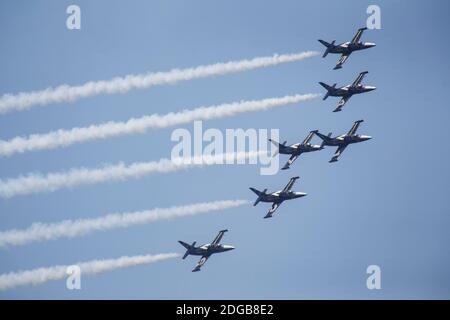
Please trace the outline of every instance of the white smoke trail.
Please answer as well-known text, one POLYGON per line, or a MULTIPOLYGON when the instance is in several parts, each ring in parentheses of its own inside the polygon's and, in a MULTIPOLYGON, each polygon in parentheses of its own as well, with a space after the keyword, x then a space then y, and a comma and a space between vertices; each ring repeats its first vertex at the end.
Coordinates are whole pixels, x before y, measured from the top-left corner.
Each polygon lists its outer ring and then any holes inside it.
POLYGON ((0 114, 13 111, 25 110, 37 105, 45 105, 53 103, 71 102, 81 98, 103 94, 125 93, 133 89, 142 89, 157 85, 172 84, 177 82, 244 71, 298 61, 319 55, 319 52, 308 51, 303 53, 276 55, 265 57, 259 57, 248 60, 233 61, 184 69, 174 69, 167 72, 160 72, 136 75, 129 75, 108 80, 100 81, 93 81, 77 86, 62 85, 55 88, 51 87, 45 90, 29 92, 23 92, 16 94, 5 94, 0 97, 0 114))
MULTIPOLYGON (((68 276, 67 269, 70 266, 64 265, 59 265, 46 268, 38 268, 33 270, 13 272, 0 275, 0 290, 4 290, 27 285, 38 285, 53 280, 58 280, 63 279, 68 276)), ((106 272, 129 267, 146 264, 150 264, 161 261, 178 257, 180 255, 176 253, 164 253, 166 254, 130 256, 123 256, 117 259, 94 260, 75 264, 80 267, 82 275, 88 275, 106 272)))
POLYGON ((166 208, 157 208, 150 210, 134 212, 120 213, 109 214, 98 218, 89 219, 67 220, 60 222, 47 224, 38 222, 32 224, 29 228, 21 230, 15 229, 0 232, 0 247, 5 247, 9 245, 22 245, 38 241, 53 240, 64 237, 71 238, 88 234, 97 231, 104 231, 119 228, 126 228, 130 226, 150 223, 161 220, 166 220, 181 217, 190 216, 233 208, 250 203, 246 200, 224 200, 220 201, 198 203, 184 206, 177 206, 166 208))
POLYGON ((168 173, 192 167, 201 167, 234 162, 238 163, 249 160, 256 159, 268 151, 250 152, 224 153, 213 156, 198 156, 189 158, 167 159, 160 159, 159 161, 134 163, 128 166, 122 163, 107 166, 97 169, 78 168, 70 170, 66 172, 52 173, 45 175, 34 173, 4 180, 0 178, 0 197, 7 198, 34 193, 49 192, 64 188, 68 188, 83 185, 88 185, 95 184, 107 181, 114 181, 140 177, 156 173, 168 173))
POLYGON ((51 149, 59 147, 65 147, 73 144, 122 135, 126 135, 136 133, 143 133, 147 130, 154 129, 160 129, 187 123, 197 120, 207 120, 234 116, 241 113, 265 110, 272 108, 312 100, 322 95, 317 94, 307 94, 303 95, 296 95, 258 100, 243 101, 193 109, 164 115, 155 114, 138 118, 133 118, 125 122, 108 122, 103 124, 86 127, 78 127, 68 130, 60 130, 54 131, 44 134, 34 134, 27 137, 16 137, 8 141, 0 141, 0 156, 9 156, 16 153, 22 153, 36 150, 51 149))

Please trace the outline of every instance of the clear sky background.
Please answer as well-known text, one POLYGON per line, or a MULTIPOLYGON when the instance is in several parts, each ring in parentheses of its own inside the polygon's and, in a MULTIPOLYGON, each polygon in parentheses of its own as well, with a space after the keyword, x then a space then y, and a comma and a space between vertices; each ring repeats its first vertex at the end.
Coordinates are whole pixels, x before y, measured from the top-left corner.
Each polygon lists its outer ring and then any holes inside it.
MULTIPOLYGON (((349 147, 338 163, 328 164, 334 148, 301 157, 289 171, 272 176, 260 176, 258 166, 229 166, 195 169, 168 174, 0 200, 0 229, 27 228, 32 222, 95 217, 110 213, 226 199, 255 199, 248 187, 280 189, 293 174, 301 177, 294 189, 308 193, 308 197, 284 203, 273 219, 262 220, 270 205, 245 206, 218 214, 210 214, 97 233, 82 237, 8 248, 0 250, 0 273, 126 255, 185 251, 176 241, 209 243, 220 229, 229 228, 222 242, 236 246, 236 250, 212 257, 200 273, 190 273, 199 257, 182 258, 82 278, 82 290, 68 291, 63 280, 0 292, 0 298, 54 298, 69 299, 92 298, 159 299, 272 298, 276 299, 337 298, 379 299, 384 298, 450 298, 449 215, 449 114, 448 95, 449 1, 204 1, 76 1, 0 1, 0 94, 36 90, 65 83, 74 85, 124 75, 284 53, 324 49, 316 39, 350 41, 358 27, 365 26, 367 5, 378 4, 382 11, 382 30, 367 31, 361 40, 378 43, 376 48, 353 54, 341 70, 332 70, 339 56, 333 55, 242 73, 132 91, 124 95, 104 95, 0 116, 0 139, 103 122, 245 99, 259 99, 298 93, 324 93, 318 82, 350 84, 360 71, 370 71, 363 83, 378 86, 376 91, 353 97, 340 114, 331 113, 338 100, 332 98, 204 123, 204 128, 279 128, 282 139, 292 143, 301 141, 313 129, 345 134, 355 120, 365 119, 358 132, 373 136, 373 140, 349 147), (82 8, 82 30, 66 30, 66 7, 74 2, 82 8), (382 290, 366 289, 366 268, 373 263, 382 269, 382 290)), ((68 148, 28 153, 0 159, 0 178, 15 177, 22 173, 59 171, 81 166, 96 167, 106 163, 148 161, 169 157, 174 143, 169 140, 174 127, 142 134, 80 144, 68 148)))

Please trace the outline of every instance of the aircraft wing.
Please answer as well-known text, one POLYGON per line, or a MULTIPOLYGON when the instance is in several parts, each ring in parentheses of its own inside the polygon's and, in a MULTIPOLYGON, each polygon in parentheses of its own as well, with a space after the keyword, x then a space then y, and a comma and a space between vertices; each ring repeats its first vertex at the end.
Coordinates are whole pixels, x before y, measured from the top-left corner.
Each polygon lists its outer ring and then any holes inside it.
POLYGON ((341 99, 337 105, 337 106, 333 112, 337 112, 341 111, 344 106, 350 98, 352 96, 350 95, 346 96, 345 96, 342 98, 341 99))
POLYGON ((298 155, 291 155, 291 156, 286 163, 282 168, 282 170, 284 170, 289 169, 290 165, 300 156, 298 155))
POLYGON ((306 144, 309 143, 314 135, 314 133, 312 132, 310 132, 307 137, 306 137, 302 143, 302 144, 306 144))
POLYGON ((287 184, 282 191, 283 192, 287 192, 291 190, 295 182, 299 177, 298 176, 296 177, 291 178, 289 182, 287 184))
POLYGON ((356 132, 359 126, 363 121, 364 120, 357 120, 359 121, 355 121, 352 127, 347 134, 348 135, 354 135, 356 132))
POLYGON ((338 69, 342 68, 342 66, 346 61, 350 55, 352 53, 345 53, 347 54, 342 54, 337 64, 334 69, 338 69))
POLYGON ((271 218, 273 214, 281 204, 282 203, 273 203, 271 208, 270 208, 268 212, 264 218, 266 219, 267 218, 271 218))
POLYGON ((351 41, 351 43, 355 43, 354 44, 359 42, 362 35, 365 30, 367 30, 367 27, 362 28, 358 29, 357 33, 355 35, 351 41))
POLYGON ((223 230, 219 231, 219 232, 217 236, 216 236, 211 244, 212 245, 214 246, 215 245, 219 244, 225 232, 229 231, 227 230, 223 230))
POLYGON ((335 153, 332 158, 329 162, 334 162, 338 161, 339 156, 340 156, 345 149, 346 149, 347 145, 342 145, 338 147, 335 153))
POLYGON ((368 72, 369 71, 365 71, 360 73, 352 84, 353 87, 358 86, 362 81, 364 77, 368 72))
POLYGON ((201 258, 195 267, 192 271, 193 272, 197 272, 201 270, 201 267, 205 264, 209 257, 210 256, 202 256, 201 258))

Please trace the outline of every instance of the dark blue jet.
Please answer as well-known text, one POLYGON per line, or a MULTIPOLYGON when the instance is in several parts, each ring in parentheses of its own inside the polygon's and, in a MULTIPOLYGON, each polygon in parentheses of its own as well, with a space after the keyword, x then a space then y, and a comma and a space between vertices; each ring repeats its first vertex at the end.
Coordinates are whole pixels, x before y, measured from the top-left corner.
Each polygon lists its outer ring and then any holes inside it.
POLYGON ((342 54, 337 64, 334 68, 334 70, 342 68, 342 66, 348 58, 352 52, 367 49, 376 46, 375 43, 365 42, 361 42, 360 39, 364 30, 367 30, 367 27, 358 29, 357 33, 350 42, 340 43, 342 44, 335 45, 335 39, 331 43, 321 40, 317 40, 326 47, 323 57, 327 57, 328 53, 337 54, 342 54))
POLYGON ((317 136, 322 139, 325 146, 336 146, 338 147, 335 153, 330 161, 330 163, 338 161, 339 157, 348 145, 365 141, 369 140, 373 137, 365 135, 361 135, 355 134, 360 124, 364 120, 355 121, 352 127, 347 134, 345 134, 332 138, 330 132, 327 136, 320 133, 318 130, 314 131, 317 136))
POLYGON ((202 245, 195 248, 196 240, 190 245, 182 241, 177 241, 187 249, 183 257, 184 260, 188 255, 197 255, 202 256, 196 266, 191 272, 197 272, 201 270, 201 268, 211 255, 217 253, 228 251, 235 249, 235 247, 229 245, 225 245, 219 244, 225 232, 229 230, 221 230, 215 238, 212 243, 202 245))

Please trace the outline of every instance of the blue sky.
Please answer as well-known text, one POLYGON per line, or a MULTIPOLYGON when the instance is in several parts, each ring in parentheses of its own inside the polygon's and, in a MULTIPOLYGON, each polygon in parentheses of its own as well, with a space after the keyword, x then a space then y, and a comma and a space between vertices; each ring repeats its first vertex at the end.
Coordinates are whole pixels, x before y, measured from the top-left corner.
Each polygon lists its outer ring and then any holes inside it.
MULTIPOLYGON (((290 171, 262 177, 257 166, 230 166, 203 168, 138 179, 0 200, 0 229, 23 228, 36 221, 48 222, 101 216, 108 213, 226 199, 255 199, 248 187, 280 189, 293 174, 301 177, 294 189, 309 193, 307 197, 283 204, 274 219, 262 220, 268 205, 239 207, 226 213, 197 216, 66 239, 0 250, 0 273, 126 255, 184 251, 176 240, 209 242, 222 227, 230 230, 222 242, 236 246, 236 250, 212 257, 200 273, 190 273, 198 258, 179 259, 82 278, 82 291, 68 291, 63 280, 34 287, 21 287, 0 293, 2 299, 16 298, 71 299, 89 298, 158 299, 272 298, 276 299, 335 298, 381 299, 386 298, 450 298, 449 217, 448 123, 450 112, 447 104, 449 5, 447 1, 280 1, 176 1, 3 1, 0 5, 1 54, 0 59, 0 94, 36 90, 65 83, 76 84, 124 75, 284 53, 323 49, 316 39, 349 41, 357 28, 365 25, 369 3, 381 6, 382 29, 365 32, 363 40, 378 43, 376 48, 352 55, 342 70, 331 70, 338 58, 336 54, 254 71, 132 91, 124 95, 103 95, 68 103, 47 106, 0 116, 0 139, 96 123, 244 99, 259 99, 298 93, 324 93, 318 82, 349 84, 360 71, 370 71, 364 83, 377 86, 377 91, 352 98, 342 113, 331 113, 337 99, 320 100, 264 112, 243 114, 236 117, 205 122, 203 128, 280 128, 281 138, 293 143, 303 139, 312 128, 337 134, 347 132, 354 120, 365 119, 358 132, 373 136, 372 141, 349 147, 337 164, 327 163, 334 150, 329 149, 300 158, 290 171), (74 3, 82 8, 82 30, 69 32, 65 25, 67 6, 74 3), (382 269, 382 290, 366 289, 366 268, 375 263, 382 269)), ((6 178, 29 172, 53 172, 81 166, 94 167, 107 163, 149 161, 169 156, 174 143, 170 141, 173 128, 76 145, 63 149, 28 153, 0 159, 0 178, 6 178)))

